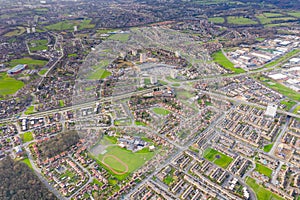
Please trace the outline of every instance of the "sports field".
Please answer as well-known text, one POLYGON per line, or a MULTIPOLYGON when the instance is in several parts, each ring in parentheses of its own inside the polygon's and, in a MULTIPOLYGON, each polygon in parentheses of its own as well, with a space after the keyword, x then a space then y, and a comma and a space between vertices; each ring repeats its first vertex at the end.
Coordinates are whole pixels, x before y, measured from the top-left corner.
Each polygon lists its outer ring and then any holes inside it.
POLYGON ((103 79, 111 75, 111 72, 108 71, 103 69, 98 69, 98 70, 91 72, 90 73, 87 78, 91 80, 96 80, 103 79))
POLYGON ((14 78, 9 76, 5 73, 0 73, 0 95, 3 96, 10 95, 15 93, 24 86, 24 83, 15 79, 14 78))
POLYGON ((246 179, 246 183, 249 187, 253 188, 252 189, 255 193, 258 200, 284 200, 284 198, 280 197, 277 195, 266 189, 262 186, 256 183, 255 179, 249 177, 246 179))
POLYGON ((170 111, 163 108, 157 108, 159 107, 155 108, 152 109, 154 113, 158 114, 159 115, 163 115, 164 116, 169 114, 170 112, 170 111))
POLYGON ((128 41, 129 37, 129 34, 114 34, 110 36, 109 39, 118 41, 123 42, 124 42, 128 41))
POLYGON ((211 148, 207 148, 204 152, 203 154, 204 158, 223 168, 226 169, 233 160, 234 159, 216 150, 211 148))
POLYGON ((117 175, 116 178, 121 179, 123 179, 127 177, 127 175, 133 172, 142 166, 145 162, 149 160, 154 156, 154 152, 146 151, 136 152, 134 153, 128 150, 122 148, 118 146, 109 146, 105 149, 105 153, 103 154, 98 155, 98 159, 112 174, 117 175))

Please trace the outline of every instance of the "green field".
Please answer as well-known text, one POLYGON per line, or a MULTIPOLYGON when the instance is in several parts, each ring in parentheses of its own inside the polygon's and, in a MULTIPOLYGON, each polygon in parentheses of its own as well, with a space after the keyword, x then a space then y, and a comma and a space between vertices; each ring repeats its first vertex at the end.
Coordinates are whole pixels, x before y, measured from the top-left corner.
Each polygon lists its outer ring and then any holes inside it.
POLYGON ((32 141, 34 139, 32 133, 33 132, 27 132, 23 134, 22 133, 21 138, 23 142, 24 143, 32 141))
POLYGON ((292 51, 288 53, 276 60, 266 64, 266 65, 263 66, 267 67, 271 67, 280 63, 295 55, 300 52, 300 49, 296 49, 292 50, 292 51))
POLYGON ((294 17, 299 18, 300 18, 300 12, 290 12, 286 13, 294 17))
POLYGON ((19 81, 9 76, 5 73, 0 73, 0 96, 4 96, 13 94, 15 93, 24 86, 24 83, 21 81, 19 81))
POLYGON ((266 145, 263 147, 263 151, 266 152, 270 152, 270 151, 272 148, 274 144, 275 143, 271 143, 271 144, 266 145))
POLYGON ((297 92, 285 86, 280 84, 280 83, 275 82, 267 78, 261 76, 260 78, 259 76, 259 80, 262 81, 263 84, 272 89, 279 92, 280 93, 291 99, 296 100, 294 101, 299 101, 300 97, 300 93, 297 92))
POLYGON ((64 107, 65 105, 63 100, 59 100, 59 103, 60 107, 64 107))
POLYGON ((72 54, 68 54, 68 58, 75 57, 79 56, 75 53, 72 54))
POLYGON ((26 158, 21 161, 21 162, 25 163, 29 168, 33 170, 33 168, 31 164, 29 159, 27 158, 26 158))
POLYGON ((223 53, 222 51, 218 51, 212 54, 212 56, 213 60, 220 65, 226 69, 227 69, 237 74, 245 72, 243 69, 239 68, 235 68, 233 63, 229 60, 226 57, 223 53))
POLYGON ((78 26, 78 30, 89 29, 94 28, 95 26, 95 24, 91 24, 91 20, 88 19, 84 20, 67 20, 63 21, 53 24, 44 27, 48 30, 55 31, 73 30, 74 28, 74 26, 78 26))
POLYGON ((286 110, 288 111, 297 103, 293 101, 284 100, 279 103, 286 106, 285 109, 286 110))
MULTIPOLYGON (((142 166, 145 162, 149 160, 153 157, 155 153, 147 151, 139 152, 134 153, 128 150, 121 148, 118 146, 110 146, 106 148, 106 153, 102 155, 102 154, 98 155, 98 160, 102 162, 104 157, 106 156, 104 160, 106 164, 107 164, 113 169, 118 172, 125 172, 126 167, 119 162, 113 157, 107 157, 111 155, 117 157, 119 159, 128 166, 128 171, 123 175, 116 175, 115 173, 116 178, 121 179, 122 179, 126 178, 129 174, 133 172, 142 166)), ((114 174, 112 171, 105 166, 105 168, 113 174, 114 174)))
POLYGON ((165 116, 169 114, 171 112, 169 110, 162 108, 153 108, 153 110, 152 108, 153 112, 159 115, 161 115, 165 116))
POLYGON ((17 36, 21 35, 26 31, 24 27, 18 27, 13 30, 5 34, 4 36, 9 37, 17 36))
POLYGON ((97 69, 97 70, 90 73, 87 78, 91 80, 95 80, 104 79, 112 74, 112 73, 106 70, 99 68, 101 69, 97 69))
POLYGON ((228 16, 227 19, 227 23, 231 24, 242 25, 250 25, 257 24, 257 22, 252 20, 248 18, 241 17, 235 16, 228 16))
POLYGON ((207 19, 209 20, 207 21, 212 22, 217 24, 221 24, 225 22, 225 19, 222 17, 212 17, 207 19))
POLYGON ((148 124, 143 123, 145 122, 135 121, 135 125, 140 126, 146 126, 148 124))
POLYGON ((233 160, 234 159, 216 150, 211 148, 207 148, 204 152, 203 154, 204 158, 223 168, 226 169, 228 166, 233 160), (220 158, 217 158, 218 157, 220 158))
POLYGON ((269 168, 261 164, 257 163, 256 162, 256 166, 255 170, 261 174, 262 174, 270 178, 271 178, 272 172, 273 171, 269 168))
POLYGON ((24 114, 29 115, 33 113, 34 113, 34 106, 29 106, 24 113, 24 114))
POLYGON ((48 50, 48 48, 47 43, 48 45, 48 41, 47 39, 44 39, 40 40, 33 40, 29 42, 28 43, 29 48, 31 52, 35 52, 44 50, 48 50))
POLYGON ((252 189, 255 193, 258 200, 284 200, 284 198, 280 197, 277 195, 266 189, 262 186, 256 183, 255 179, 248 177, 247 176, 246 183, 247 185, 252 188, 252 189))
POLYGON ((296 107, 293 111, 293 113, 298 114, 299 114, 300 113, 300 105, 296 107), (299 113, 298 113, 298 112, 299 112, 299 113))
POLYGON ((48 62, 44 60, 37 60, 27 57, 20 59, 11 60, 9 63, 10 66, 13 67, 19 64, 27 64, 29 67, 34 66, 43 66, 48 62))
POLYGON ((127 42, 129 38, 129 34, 114 34, 110 36, 109 39, 123 42, 127 42))
POLYGON ((265 25, 266 24, 271 24, 276 21, 283 21, 281 22, 292 20, 296 20, 296 18, 290 17, 284 17, 282 14, 278 13, 265 13, 257 15, 256 14, 256 18, 259 19, 260 23, 265 25))
POLYGON ((49 69, 43 69, 39 71, 40 76, 41 75, 45 75, 48 70, 49 69))

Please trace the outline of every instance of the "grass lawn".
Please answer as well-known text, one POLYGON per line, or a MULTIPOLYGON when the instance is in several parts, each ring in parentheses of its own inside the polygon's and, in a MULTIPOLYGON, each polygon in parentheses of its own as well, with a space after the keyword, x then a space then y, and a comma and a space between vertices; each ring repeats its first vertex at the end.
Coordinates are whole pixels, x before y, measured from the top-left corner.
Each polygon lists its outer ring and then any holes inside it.
POLYGON ((300 97, 300 93, 297 92, 279 83, 273 81, 267 78, 260 76, 259 79, 263 84, 272 89, 279 92, 280 93, 291 99, 296 100, 294 101, 299 101, 300 97))
POLYGON ((29 48, 31 52, 35 52, 45 50, 49 49, 48 48, 47 43, 48 45, 48 40, 44 39, 40 40, 33 40, 28 43, 29 48))
POLYGON ((246 184, 250 187, 252 188, 256 195, 258 200, 284 200, 284 198, 280 197, 277 195, 266 189, 262 186, 256 183, 255 179, 248 177, 246 180, 246 184))
POLYGON ((212 22, 217 24, 221 24, 225 22, 224 18, 222 17, 212 17, 207 19, 209 20, 207 21, 212 22))
POLYGON ((226 57, 223 53, 222 51, 218 51, 212 54, 212 56, 213 60, 220 65, 226 69, 227 69, 237 74, 245 72, 243 69, 239 68, 235 68, 233 63, 229 60, 226 57))
POLYGON ((15 79, 14 78, 9 76, 5 73, 0 73, 0 95, 3 96, 10 95, 15 93, 24 86, 24 83, 15 79))
POLYGON ((143 123, 145 122, 135 121, 135 125, 140 126, 146 126, 148 124, 143 123))
POLYGON ((270 151, 272 148, 274 144, 275 143, 271 143, 271 144, 266 145, 263 147, 263 151, 266 152, 270 152, 270 151))
POLYGON ((288 12, 288 14, 295 17, 300 18, 300 11, 298 12, 288 12))
POLYGON ((89 29, 94 28, 95 26, 94 24, 90 24, 91 22, 91 20, 88 19, 84 20, 67 20, 63 21, 53 24, 44 27, 48 30, 57 31, 69 30, 73 30, 74 28, 74 26, 78 26, 78 30, 89 29))
POLYGON ((175 91, 176 95, 179 99, 183 99, 186 100, 192 98, 194 95, 190 92, 186 90, 180 89, 176 90, 175 91))
POLYGON ((269 168, 261 164, 257 163, 256 162, 256 166, 255 170, 261 174, 262 174, 270 178, 271 178, 272 172, 273 171, 269 168))
POLYGON ((264 64, 264 67, 271 67, 278 64, 291 57, 300 52, 300 49, 295 49, 290 52, 284 55, 278 59, 269 63, 268 62, 265 66, 264 64))
POLYGON ((29 115, 33 113, 34 113, 34 106, 29 106, 24 113, 24 114, 29 115))
MULTIPOLYGON (((134 153, 128 150, 122 148, 118 146, 110 146, 106 148, 106 153, 102 155, 102 154, 98 155, 98 160, 102 162, 102 159, 106 156, 105 160, 104 160, 106 164, 107 164, 113 169, 119 172, 123 172, 125 166, 123 165, 118 161, 112 157, 106 157, 110 155, 117 157, 119 159, 128 166, 128 171, 125 175, 125 176, 120 175, 120 176, 116 175, 116 178, 122 178, 120 179, 126 178, 127 175, 133 172, 142 166, 145 162, 149 160, 153 157, 155 153, 147 151, 148 152, 138 152, 134 153)), ((107 169, 113 174, 114 174, 111 170, 107 169)))
POLYGON ((98 69, 98 70, 91 72, 90 73, 87 78, 91 80, 96 80, 103 79, 111 75, 112 73, 106 70, 102 69, 98 69))
POLYGON ((25 163, 29 168, 33 170, 33 168, 30 162, 29 158, 26 158, 21 161, 21 162, 25 163))
POLYGON ((45 75, 48 70, 49 69, 43 69, 39 71, 40 76, 41 75, 45 75))
POLYGON ((65 105, 63 100, 59 100, 59 103, 60 107, 64 107, 65 105))
POLYGON ((44 60, 36 60, 28 57, 24 57, 26 58, 11 60, 9 63, 9 65, 13 67, 19 64, 26 64, 30 67, 31 66, 43 66, 48 62, 44 60))
POLYGON ((68 58, 72 57, 76 57, 79 56, 75 53, 71 54, 68 54, 68 58))
POLYGON ((233 16, 229 16, 227 17, 227 21, 229 24, 244 25, 248 25, 257 24, 257 22, 252 20, 248 18, 233 16))
POLYGON ((169 110, 162 108, 153 108, 153 110, 152 108, 153 112, 159 115, 163 115, 164 116, 169 114, 171 112, 169 110))
POLYGON ((5 34, 4 36, 9 37, 17 36, 21 35, 26 31, 24 27, 19 27, 21 26, 18 27, 11 31, 5 34))
POLYGON ((216 150, 211 148, 207 148, 204 152, 203 157, 204 155, 204 158, 223 168, 226 169, 228 166, 233 160, 234 159, 216 150))
POLYGON ((32 133, 33 132, 27 132, 23 134, 22 133, 21 138, 23 142, 24 143, 32 141, 34 139, 32 133))
POLYGON ((285 110, 289 111, 296 103, 297 102, 291 101, 287 101, 289 100, 285 101, 281 101, 280 103, 286 106, 285 109, 285 110))
POLYGON ((294 109, 293 113, 298 114, 300 113, 300 105, 298 106, 294 109))
POLYGON ((110 36, 109 39, 118 41, 123 42, 127 42, 129 38, 129 34, 114 34, 110 36))

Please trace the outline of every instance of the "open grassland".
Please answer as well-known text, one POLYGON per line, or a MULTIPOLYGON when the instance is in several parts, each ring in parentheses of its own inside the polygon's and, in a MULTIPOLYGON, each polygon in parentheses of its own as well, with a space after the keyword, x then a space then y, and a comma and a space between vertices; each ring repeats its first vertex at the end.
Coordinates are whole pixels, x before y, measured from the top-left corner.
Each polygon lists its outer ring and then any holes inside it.
POLYGON ((33 40, 28 43, 29 49, 31 52, 35 52, 45 50, 49 49, 48 48, 47 43, 48 45, 48 40, 44 39, 40 40, 33 40))
POLYGON ((258 24, 257 22, 252 20, 248 18, 235 16, 228 16, 227 19, 227 23, 231 24, 242 25, 251 25, 258 24))
POLYGON ((258 200, 284 200, 284 198, 280 197, 277 195, 266 189, 262 186, 256 183, 255 179, 249 177, 246 179, 246 183, 249 187, 253 188, 252 189, 255 193, 258 200))
POLYGON ((212 17, 207 19, 209 20, 207 21, 212 22, 217 24, 221 24, 225 22, 225 19, 222 17, 212 17))
POLYGON ((262 174, 270 178, 271 178, 272 172, 273 171, 269 168, 261 164, 257 163, 256 162, 256 166, 255 170, 261 174, 262 174))
POLYGON ((226 169, 233 160, 234 159, 216 150, 211 148, 207 148, 204 152, 203 157, 204 155, 204 158, 223 168, 226 169))
POLYGON ((78 27, 78 30, 89 29, 93 28, 96 26, 93 24, 91 24, 91 20, 87 19, 85 20, 67 20, 63 21, 53 24, 44 27, 48 30, 55 31, 73 30, 75 25, 76 26, 78 27))
POLYGON ((14 78, 9 76, 5 73, 0 73, 0 95, 2 96, 11 95, 15 93, 24 86, 24 83, 15 79, 14 78))
POLYGON ((220 65, 226 69, 227 69, 237 74, 245 72, 243 69, 239 68, 235 68, 233 63, 229 60, 226 57, 222 52, 223 51, 218 51, 212 54, 212 56, 213 60, 220 65))

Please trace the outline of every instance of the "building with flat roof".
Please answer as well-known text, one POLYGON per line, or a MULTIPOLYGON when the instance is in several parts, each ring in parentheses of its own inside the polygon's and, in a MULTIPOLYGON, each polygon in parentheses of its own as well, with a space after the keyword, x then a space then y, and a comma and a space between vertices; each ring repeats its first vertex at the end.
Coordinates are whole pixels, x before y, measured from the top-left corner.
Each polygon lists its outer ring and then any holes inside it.
POLYGON ((7 71, 7 74, 11 75, 18 74, 24 70, 29 66, 25 64, 20 64, 11 69, 7 71))
POLYGON ((275 104, 270 104, 272 103, 268 104, 267 109, 265 113, 265 116, 273 118, 277 115, 276 114, 278 106, 275 104))

